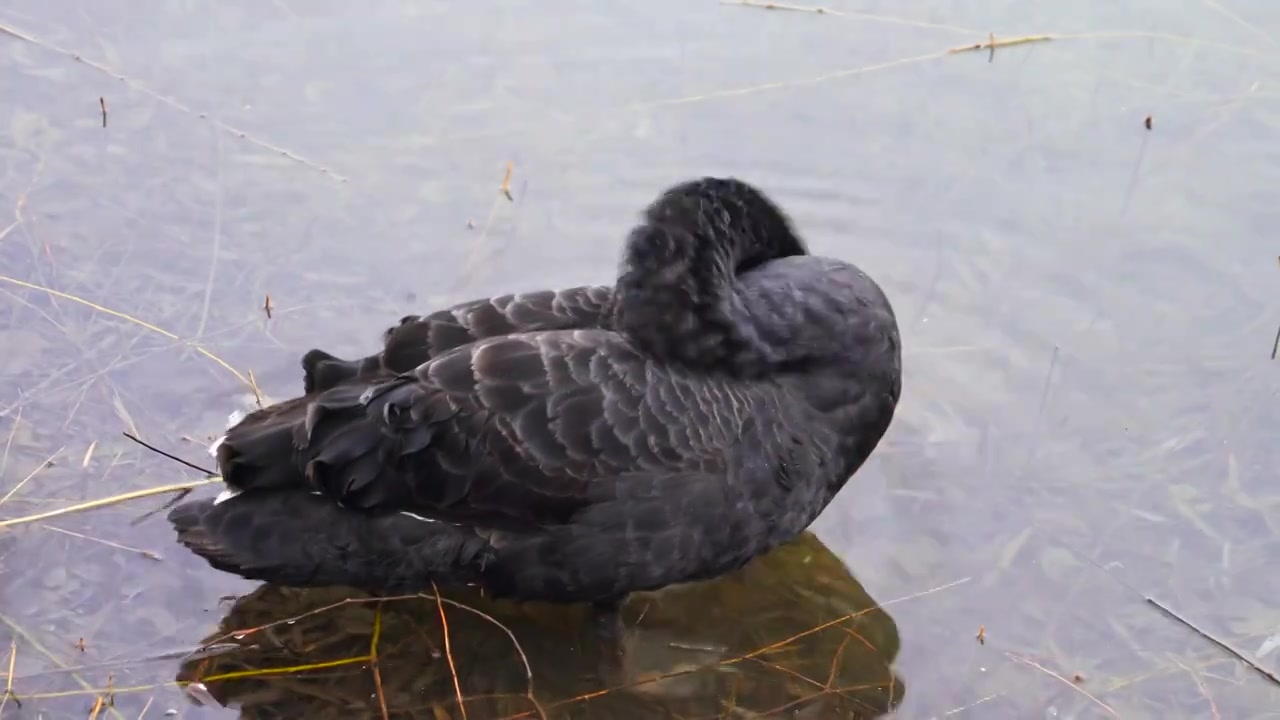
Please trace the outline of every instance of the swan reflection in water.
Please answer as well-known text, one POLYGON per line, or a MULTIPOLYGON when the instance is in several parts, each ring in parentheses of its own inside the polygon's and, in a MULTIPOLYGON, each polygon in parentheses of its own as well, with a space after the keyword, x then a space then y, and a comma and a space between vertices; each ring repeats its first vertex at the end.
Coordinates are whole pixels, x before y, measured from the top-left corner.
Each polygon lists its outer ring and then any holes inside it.
MULTIPOLYGON (((603 649, 588 606, 499 602, 463 591, 442 592, 442 597, 493 617, 516 636, 533 673, 533 694, 546 718, 854 718, 860 720, 884 716, 900 703, 906 689, 891 667, 900 647, 897 627, 838 558, 811 533, 807 533, 721 578, 632 595, 622 612, 626 628, 626 671, 611 666, 613 655, 603 649)), ((366 660, 295 673, 280 673, 278 669, 368 656, 378 610, 371 596, 335 588, 297 589, 265 585, 238 599, 206 643, 229 643, 219 654, 184 662, 176 678, 183 683, 201 682, 191 695, 238 708, 242 718, 379 718, 383 714, 371 666, 366 660), (360 601, 316 612, 351 596, 360 601)), ((540 716, 529 697, 525 665, 507 633, 482 615, 445 603, 449 655, 435 597, 382 602, 378 673, 389 718, 462 718, 456 696, 462 694, 468 719, 540 716)))

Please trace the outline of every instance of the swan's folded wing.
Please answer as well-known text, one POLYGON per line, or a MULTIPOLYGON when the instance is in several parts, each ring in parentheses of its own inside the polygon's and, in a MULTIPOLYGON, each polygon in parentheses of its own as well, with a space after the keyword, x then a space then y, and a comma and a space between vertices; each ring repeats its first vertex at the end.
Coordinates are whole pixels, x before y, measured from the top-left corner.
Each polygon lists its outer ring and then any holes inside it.
POLYGON ((371 382, 414 370, 418 366, 445 353, 484 339, 508 335, 555 330, 607 328, 611 326, 613 289, 608 286, 582 286, 565 289, 524 292, 468 301, 425 315, 407 315, 384 333, 383 346, 377 353, 355 360, 345 360, 319 349, 311 349, 302 359, 305 393, 309 395, 330 390, 352 380, 371 382))
POLYGON ((564 289, 526 292, 469 301, 426 315, 412 315, 401 319, 400 324, 386 332, 383 366, 394 372, 407 372, 431 358, 479 340, 513 334, 555 330, 608 328, 610 323, 609 312, 613 295, 611 286, 583 286, 564 289))
POLYGON ((352 508, 413 510, 438 519, 493 523, 538 524, 562 522, 593 500, 613 493, 607 485, 618 477, 638 473, 716 472, 722 468, 726 449, 736 442, 745 407, 740 398, 714 380, 685 381, 639 354, 612 332, 598 330, 545 332, 492 338, 446 353, 391 381, 374 386, 361 396, 340 387, 315 399, 295 437, 305 471, 314 488, 352 508))

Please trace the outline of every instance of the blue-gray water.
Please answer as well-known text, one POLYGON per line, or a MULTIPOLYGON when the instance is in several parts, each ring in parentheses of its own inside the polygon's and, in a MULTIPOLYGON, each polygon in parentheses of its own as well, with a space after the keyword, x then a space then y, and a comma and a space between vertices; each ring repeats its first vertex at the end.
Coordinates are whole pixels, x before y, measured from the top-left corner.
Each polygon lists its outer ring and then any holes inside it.
MULTIPOLYGON (((754 575, 668 597, 640 619, 638 674, 711 668, 586 701, 554 703, 607 685, 575 677, 591 650, 567 639, 573 618, 543 622, 497 607, 526 647, 547 717, 749 717, 773 709, 806 717, 877 717, 892 699, 900 718, 1280 718, 1280 688, 1144 600, 1149 595, 1271 670, 1280 672, 1280 453, 1273 439, 1280 381, 1270 356, 1280 318, 1280 251, 1270 232, 1280 218, 1280 6, 1266 0, 832 1, 826 15, 699 2, 248 2, 91 3, 8 0, 0 13, 0 519, 199 477, 121 438, 123 429, 195 460, 248 390, 232 372, 157 329, 200 344, 279 400, 300 390, 297 358, 313 345, 349 356, 372 352, 382 329, 402 315, 489 293, 610 281, 620 241, 643 205, 665 186, 698 174, 733 174, 761 185, 788 209, 816 252, 854 260, 880 281, 896 306, 905 340, 904 401, 881 448, 813 528, 820 541, 754 575), (723 662, 875 602, 867 627, 729 664, 723 662), (1056 39, 967 54, 944 51, 989 39, 1052 33, 1056 39), (150 328, 78 302, 75 297, 152 324, 150 328), (497 192, 510 162, 512 202, 497 192)), ((15 639, 12 718, 88 717, 108 682, 118 691, 98 716, 235 717, 235 711, 193 705, 176 685, 181 655, 220 630, 286 619, 337 597, 266 589, 235 607, 219 598, 255 589, 177 548, 161 512, 161 496, 0 530, 0 674, 15 639)), ((441 649, 436 603, 386 605, 385 694, 393 717, 461 717, 441 649)), ((380 717, 369 668, 359 662, 306 673, 208 684, 256 717, 380 717)), ((299 664, 366 653, 375 611, 362 603, 261 632, 266 649, 223 656, 218 671, 299 664)), ((464 694, 491 685, 522 713, 525 676, 504 635, 450 607, 452 646, 464 694)), ((467 701, 471 720, 498 714, 499 700, 467 701)), ((188 660, 183 680, 210 672, 188 660)))

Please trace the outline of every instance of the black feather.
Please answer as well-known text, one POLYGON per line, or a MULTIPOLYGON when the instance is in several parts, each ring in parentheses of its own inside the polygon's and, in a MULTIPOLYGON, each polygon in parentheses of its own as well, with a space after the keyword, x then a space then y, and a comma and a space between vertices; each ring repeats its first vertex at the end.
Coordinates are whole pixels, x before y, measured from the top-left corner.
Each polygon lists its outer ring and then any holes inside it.
POLYGON ((427 588, 432 583, 476 583, 494 595, 563 601, 607 601, 633 591, 715 576, 736 568, 805 529, 873 451, 892 420, 901 389, 900 341, 892 307, 876 283, 851 264, 810 255, 781 210, 759 190, 738 180, 706 178, 675 185, 652 203, 627 241, 617 285, 517 294, 470 302, 424 316, 408 315, 385 333, 381 352, 352 362, 313 349, 303 357, 305 396, 254 413, 228 431, 217 455, 225 481, 241 494, 218 504, 200 500, 176 507, 170 515, 182 543, 217 568, 253 578, 294 585, 341 584, 383 591, 427 588))

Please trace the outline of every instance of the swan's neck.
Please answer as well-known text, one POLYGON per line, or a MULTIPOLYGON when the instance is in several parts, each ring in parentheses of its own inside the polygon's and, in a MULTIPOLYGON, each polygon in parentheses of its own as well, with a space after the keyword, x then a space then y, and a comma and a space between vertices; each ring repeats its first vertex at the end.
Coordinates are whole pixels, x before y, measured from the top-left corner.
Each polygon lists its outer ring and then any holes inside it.
POLYGON ((643 223, 630 231, 615 292, 614 326, 646 353, 662 361, 682 365, 695 370, 723 372, 743 376, 762 375, 772 370, 777 360, 767 337, 770 324, 752 316, 755 310, 739 288, 740 275, 775 259, 806 254, 806 249, 780 210, 760 192, 740 181, 708 178, 672 187, 647 208, 643 223))
POLYGON ((741 374, 765 369, 753 357, 741 323, 749 318, 736 289, 733 274, 735 259, 732 248, 700 240, 681 228, 644 225, 633 231, 615 293, 614 326, 643 351, 659 360, 699 370, 723 370, 741 374))

